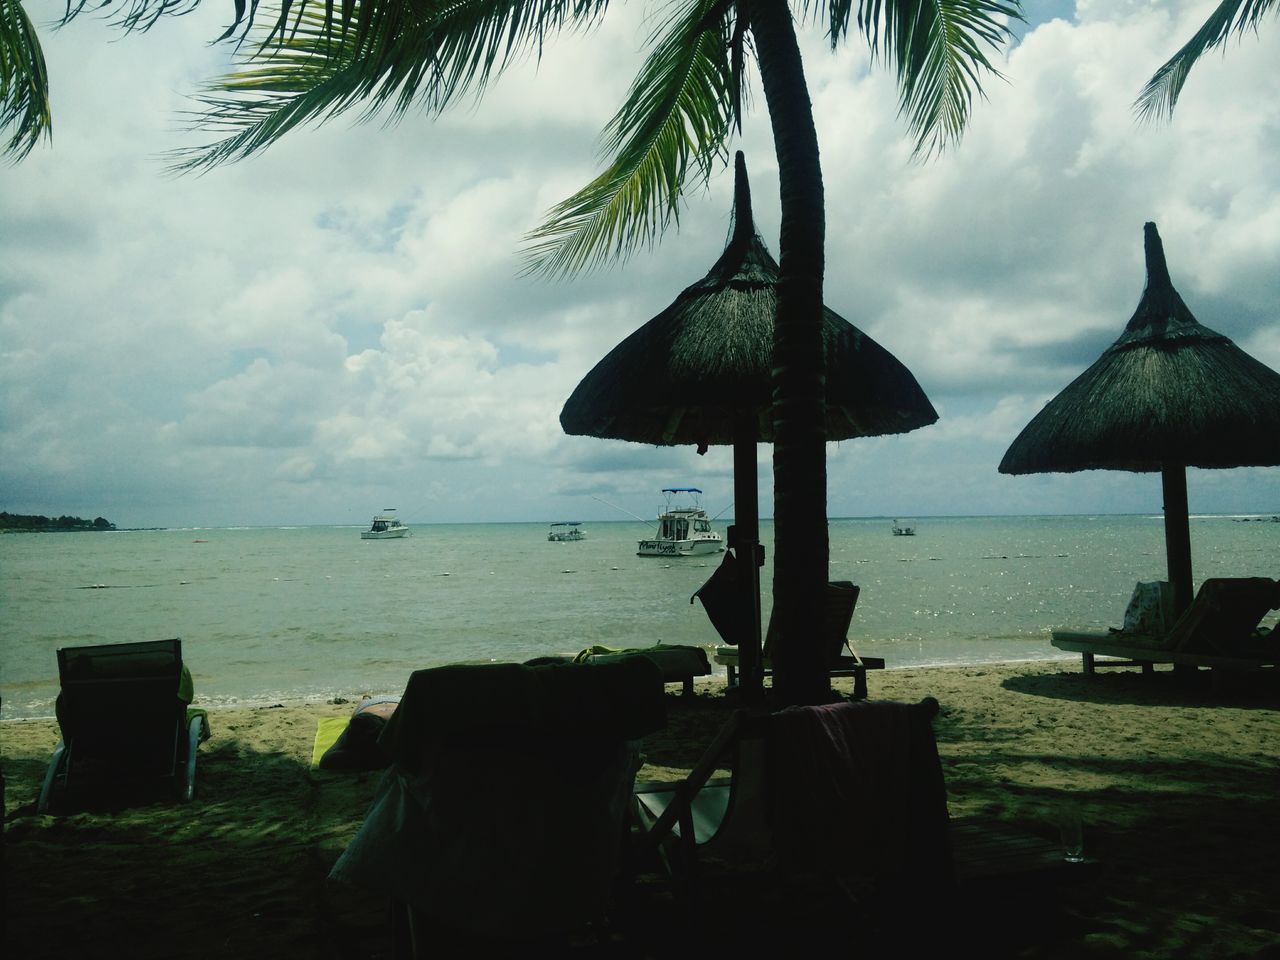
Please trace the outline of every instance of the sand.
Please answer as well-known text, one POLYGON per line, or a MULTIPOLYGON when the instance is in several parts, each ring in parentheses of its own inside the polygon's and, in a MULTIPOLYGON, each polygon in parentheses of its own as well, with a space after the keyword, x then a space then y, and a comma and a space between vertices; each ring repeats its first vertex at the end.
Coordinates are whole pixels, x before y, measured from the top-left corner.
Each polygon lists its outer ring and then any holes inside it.
MULTIPOLYGON (((1087 679, 1075 663, 1057 662, 882 671, 870 675, 871 697, 909 701, 933 695, 943 706, 935 725, 952 816, 989 815, 1045 837, 1056 837, 1059 810, 1078 803, 1087 854, 1098 862, 1084 882, 1064 884, 1034 924, 1010 924, 1023 906, 1011 900, 991 903, 975 915, 956 951, 1036 957, 1280 957, 1280 905, 1274 895, 1280 870, 1280 687, 1273 677, 1239 680, 1216 693, 1202 674, 1190 683, 1163 670, 1149 676, 1122 669, 1087 679), (1016 926, 1017 936, 993 935, 1016 926)), ((0 755, 6 788, 4 955, 23 958, 121 956, 148 958, 224 957, 375 958, 394 955, 382 904, 325 880, 329 868, 361 823, 377 774, 313 777, 308 769, 318 719, 349 714, 351 702, 219 710, 211 713, 212 738, 201 747, 197 798, 191 806, 148 800, 54 817, 36 815, 34 802, 57 734, 53 721, 0 721, 0 755)), ((674 779, 686 774, 731 708, 718 682, 700 680, 695 698, 668 695, 668 726, 646 740, 643 778, 674 779)), ((656 911, 648 944, 611 943, 612 956, 681 955, 675 930, 663 951, 664 911, 656 911)), ((730 911, 718 911, 706 929, 726 924, 730 911)))

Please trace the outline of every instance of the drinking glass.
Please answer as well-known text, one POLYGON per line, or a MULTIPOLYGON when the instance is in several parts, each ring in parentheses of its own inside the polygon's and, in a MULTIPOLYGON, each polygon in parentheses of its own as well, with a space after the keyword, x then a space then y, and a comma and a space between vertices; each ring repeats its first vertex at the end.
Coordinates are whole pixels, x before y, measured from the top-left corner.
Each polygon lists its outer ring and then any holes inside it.
POLYGON ((1083 850, 1082 823, 1080 811, 1076 805, 1070 805, 1061 810, 1059 823, 1065 862, 1079 863, 1084 861, 1083 850))

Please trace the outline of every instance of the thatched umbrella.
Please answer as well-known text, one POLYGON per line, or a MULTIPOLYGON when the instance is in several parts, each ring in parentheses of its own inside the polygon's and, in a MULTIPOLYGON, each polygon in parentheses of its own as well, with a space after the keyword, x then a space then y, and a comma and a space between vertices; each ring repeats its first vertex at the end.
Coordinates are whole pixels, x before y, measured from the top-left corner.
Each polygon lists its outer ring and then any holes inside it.
MULTIPOLYGON (((670 306, 620 343, 585 376, 567 401, 559 418, 566 433, 666 445, 695 444, 701 453, 711 444, 734 445, 735 526, 730 544, 740 558, 757 558, 738 567, 749 571, 754 637, 741 652, 742 683, 749 696, 760 691, 759 543, 755 444, 773 441, 771 406, 771 358, 779 268, 754 228, 744 157, 737 153, 732 236, 723 254, 705 277, 684 290, 670 306)), ((937 414, 911 373, 890 353, 832 311, 824 308, 823 333, 826 357, 826 437, 831 440, 905 432, 936 422, 937 414)))
POLYGON ((1230 339, 1198 323, 1172 285, 1155 223, 1144 224, 1147 284, 1137 309, 1120 338, 1090 367, 1045 406, 1012 443, 998 467, 1001 473, 1070 472, 1095 468, 1162 473, 1169 580, 1173 585, 1175 613, 1180 613, 1190 604, 1192 579, 1185 467, 1219 468, 1280 465, 1280 375, 1238 348, 1230 339))

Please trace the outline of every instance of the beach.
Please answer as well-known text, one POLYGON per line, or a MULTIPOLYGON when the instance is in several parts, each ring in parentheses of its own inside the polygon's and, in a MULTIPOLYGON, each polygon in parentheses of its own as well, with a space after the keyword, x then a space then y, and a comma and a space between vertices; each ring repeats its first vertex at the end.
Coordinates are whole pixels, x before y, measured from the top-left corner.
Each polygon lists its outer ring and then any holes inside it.
MULTIPOLYGON (((952 817, 989 816, 1045 838, 1057 838, 1059 813, 1078 804, 1090 871, 1060 885, 1053 904, 1036 904, 1036 924, 1017 923, 1021 908, 1010 901, 988 903, 958 951, 1033 957, 1280 957, 1280 908, 1273 897, 1280 824, 1276 815, 1280 693, 1274 677, 1238 677, 1216 693, 1203 673, 1189 681, 1163 669, 1149 676, 1127 668, 1084 677, 1076 661, 881 670, 869 675, 871 698, 913 702, 930 695, 942 704, 935 726, 952 817)), ((201 746, 197 794, 192 805, 161 802, 53 816, 37 816, 34 803, 58 732, 52 719, 0 721, 5 797, 5 954, 25 959, 117 955, 139 958, 264 957, 391 957, 393 949, 382 903, 326 879, 329 869, 356 831, 372 796, 378 773, 313 775, 308 768, 319 719, 349 715, 359 690, 348 701, 211 710, 212 737, 201 746)), ((687 773, 733 708, 720 679, 710 678, 688 699, 669 686, 667 727, 645 739, 642 779, 676 779, 687 773)), ((612 943, 611 956, 680 954, 662 911, 655 911, 645 943, 612 943)), ((733 919, 723 909, 705 920, 709 935, 733 919)))

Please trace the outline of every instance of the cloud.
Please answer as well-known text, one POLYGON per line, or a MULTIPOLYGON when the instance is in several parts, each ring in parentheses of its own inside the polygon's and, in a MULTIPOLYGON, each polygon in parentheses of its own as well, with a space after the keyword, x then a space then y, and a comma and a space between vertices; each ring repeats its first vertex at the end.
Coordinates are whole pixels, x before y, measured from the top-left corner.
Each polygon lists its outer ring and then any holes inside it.
MULTIPOLYGON (((55 142, 2 174, 0 247, 0 506, 17 512, 101 514, 126 525, 362 521, 385 501, 438 520, 540 519, 549 515, 617 516, 593 494, 648 515, 660 486, 697 482, 728 502, 732 472, 728 450, 674 450, 564 436, 557 419, 565 397, 601 357, 707 271, 726 241, 732 184, 725 173, 686 200, 678 229, 622 266, 554 283, 522 276, 522 241, 550 208, 598 173, 597 136, 624 96, 659 8, 616 7, 595 32, 559 40, 513 67, 476 106, 466 102, 436 121, 412 113, 393 126, 348 116, 291 135, 259 157, 194 178, 164 175, 162 153, 205 136, 182 129, 184 98, 225 65, 227 49, 208 47, 226 12, 208 5, 123 39, 92 18, 42 34, 54 84, 55 142)), ((891 74, 855 41, 833 54, 817 29, 800 35, 821 144, 827 205, 827 303, 909 365, 941 413, 940 423, 914 434, 833 444, 827 470, 831 515, 1159 510, 1158 484, 1132 475, 1004 478, 994 468, 1022 424, 1118 336, 1143 290, 1142 223, 1159 223, 1175 284, 1197 317, 1273 367, 1280 366, 1280 170, 1280 78, 1272 68, 1279 34, 1266 30, 1197 65, 1172 123, 1138 126, 1130 105, 1144 80, 1197 27, 1204 3, 1086 2, 1046 6, 1000 66, 961 146, 926 163, 913 162, 891 74)), ((742 136, 760 232, 778 253, 777 171, 764 101, 757 88, 742 136)), ((1274 470, 1191 476, 1193 509, 1274 508, 1274 470)), ((770 448, 760 447, 761 505, 770 514, 770 448)))

